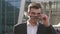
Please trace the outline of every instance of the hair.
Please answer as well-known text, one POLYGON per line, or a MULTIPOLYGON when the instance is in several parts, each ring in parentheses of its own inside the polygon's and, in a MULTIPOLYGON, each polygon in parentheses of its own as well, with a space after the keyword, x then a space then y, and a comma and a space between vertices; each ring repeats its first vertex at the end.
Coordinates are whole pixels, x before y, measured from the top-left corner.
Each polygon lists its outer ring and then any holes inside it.
POLYGON ((29 9, 33 8, 37 9, 42 8, 40 3, 34 2, 33 2, 29 4, 28 8, 31 8, 29 9))
POLYGON ((37 9, 41 8, 42 10, 41 4, 36 2, 33 2, 29 4, 28 7, 28 13, 30 9, 31 11, 31 8, 37 9))

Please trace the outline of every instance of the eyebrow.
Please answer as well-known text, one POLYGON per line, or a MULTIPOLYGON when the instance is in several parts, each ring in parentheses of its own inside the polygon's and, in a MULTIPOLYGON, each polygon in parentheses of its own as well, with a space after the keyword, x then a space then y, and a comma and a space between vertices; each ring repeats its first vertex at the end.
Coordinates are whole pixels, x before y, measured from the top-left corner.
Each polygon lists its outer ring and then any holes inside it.
MULTIPOLYGON (((36 14, 40 14, 42 13, 38 13, 36 14)), ((33 11, 32 13, 34 13, 33 11)))

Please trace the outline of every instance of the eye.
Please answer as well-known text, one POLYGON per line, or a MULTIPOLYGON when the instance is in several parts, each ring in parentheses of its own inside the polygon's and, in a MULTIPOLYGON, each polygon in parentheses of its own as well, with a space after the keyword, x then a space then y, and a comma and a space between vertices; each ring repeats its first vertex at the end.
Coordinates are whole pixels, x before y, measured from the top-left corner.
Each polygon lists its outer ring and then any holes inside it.
POLYGON ((31 14, 36 14, 33 12, 31 12, 31 14))
POLYGON ((37 13, 38 15, 42 13, 37 13))

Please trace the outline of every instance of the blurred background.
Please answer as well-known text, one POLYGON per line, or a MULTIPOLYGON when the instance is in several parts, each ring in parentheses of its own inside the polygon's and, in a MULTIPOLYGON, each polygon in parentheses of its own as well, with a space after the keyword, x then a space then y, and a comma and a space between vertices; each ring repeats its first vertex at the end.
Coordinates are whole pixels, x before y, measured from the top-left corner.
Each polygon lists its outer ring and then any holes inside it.
POLYGON ((57 32, 60 34, 60 0, 0 0, 0 34, 12 34, 14 29, 14 25, 18 25, 18 24, 26 22, 26 21, 28 18, 26 12, 27 12, 27 8, 29 4, 29 3, 33 2, 37 2, 41 3, 42 8, 42 12, 48 15, 50 19, 50 22, 57 32))

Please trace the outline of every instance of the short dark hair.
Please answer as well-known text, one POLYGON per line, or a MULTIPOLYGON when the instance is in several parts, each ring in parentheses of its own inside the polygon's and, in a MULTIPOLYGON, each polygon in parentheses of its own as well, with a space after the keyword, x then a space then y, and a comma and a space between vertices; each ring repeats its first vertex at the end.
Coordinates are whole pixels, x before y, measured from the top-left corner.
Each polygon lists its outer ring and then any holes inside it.
POLYGON ((42 8, 40 3, 33 2, 29 4, 28 9, 35 8, 33 9, 37 9, 42 8))

